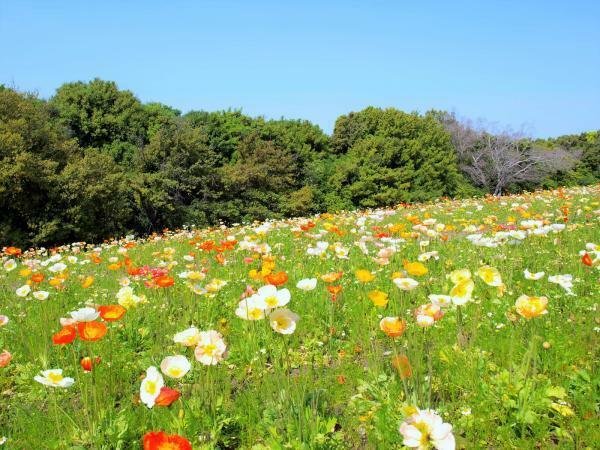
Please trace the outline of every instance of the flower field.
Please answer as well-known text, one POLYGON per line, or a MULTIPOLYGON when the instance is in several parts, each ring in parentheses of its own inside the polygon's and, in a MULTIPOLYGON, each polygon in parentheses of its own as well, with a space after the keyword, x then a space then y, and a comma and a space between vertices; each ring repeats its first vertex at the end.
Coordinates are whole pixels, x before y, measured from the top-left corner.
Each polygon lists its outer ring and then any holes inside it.
POLYGON ((3 248, 0 279, 0 448, 21 449, 291 449, 510 448, 519 449, 596 448, 600 440, 598 355, 600 279, 600 189, 599 185, 510 196, 438 202, 210 229, 168 230, 145 239, 125 238, 98 244, 75 243, 52 249, 3 248))

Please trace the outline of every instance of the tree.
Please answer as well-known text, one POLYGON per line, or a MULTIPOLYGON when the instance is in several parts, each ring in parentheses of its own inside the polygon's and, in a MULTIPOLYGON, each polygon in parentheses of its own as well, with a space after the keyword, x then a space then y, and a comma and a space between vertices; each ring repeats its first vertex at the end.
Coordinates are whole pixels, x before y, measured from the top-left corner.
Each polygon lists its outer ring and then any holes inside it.
POLYGON ((337 152, 342 155, 330 182, 341 198, 347 198, 345 203, 363 207, 371 207, 426 200, 446 195, 453 195, 457 187, 458 175, 456 163, 449 136, 437 121, 431 117, 404 113, 392 108, 384 110, 370 107, 360 112, 339 118, 334 129, 333 145, 337 152))
POLYGON ((135 148, 143 145, 146 141, 146 132, 148 124, 148 116, 141 103, 130 91, 118 89, 116 83, 102 80, 97 78, 87 83, 83 82, 66 83, 62 85, 50 101, 51 106, 56 110, 60 123, 68 128, 81 146, 85 148, 91 147, 99 149, 105 149, 106 153, 111 153, 117 162, 128 161, 135 148))
POLYGON ((479 186, 496 196, 501 195, 509 186, 517 184, 529 184, 538 185, 547 177, 558 172, 570 170, 575 164, 579 157, 579 153, 569 152, 561 148, 543 148, 529 140, 522 132, 513 132, 509 130, 493 133, 487 130, 482 126, 477 130, 470 122, 460 123, 454 115, 445 113, 433 113, 444 125, 451 137, 461 170, 468 175, 475 185, 479 186))
POLYGON ((51 112, 46 103, 33 95, 19 92, 0 86, 0 211, 0 245, 8 243, 23 245, 32 243, 39 244, 61 240, 63 235, 60 229, 60 220, 57 214, 60 210, 56 193, 58 181, 57 175, 70 160, 79 156, 80 150, 74 140, 69 139, 66 130, 52 119, 51 112))

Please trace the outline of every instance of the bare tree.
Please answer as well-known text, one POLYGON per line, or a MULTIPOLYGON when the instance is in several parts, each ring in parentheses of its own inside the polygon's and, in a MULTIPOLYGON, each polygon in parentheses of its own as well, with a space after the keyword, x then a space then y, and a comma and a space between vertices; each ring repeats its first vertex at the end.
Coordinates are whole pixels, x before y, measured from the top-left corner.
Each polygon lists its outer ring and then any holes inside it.
POLYGON ((496 133, 489 132, 482 126, 477 129, 469 122, 459 122, 454 115, 446 115, 442 121, 446 129, 450 133, 457 155, 461 169, 470 177, 475 184, 486 189, 498 197, 510 184, 526 182, 539 182, 549 175, 571 169, 578 160, 581 155, 559 148, 547 149, 534 146, 531 141, 527 139, 524 133, 506 130, 496 133))

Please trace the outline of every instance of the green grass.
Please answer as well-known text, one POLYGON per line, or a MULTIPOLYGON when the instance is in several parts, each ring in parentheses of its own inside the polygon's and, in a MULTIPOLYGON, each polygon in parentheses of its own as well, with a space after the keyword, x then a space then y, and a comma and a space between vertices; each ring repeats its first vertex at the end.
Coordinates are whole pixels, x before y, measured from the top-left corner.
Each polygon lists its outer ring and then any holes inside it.
POLYGON ((18 267, 10 272, 0 268, 0 313, 11 320, 0 328, 0 349, 12 353, 12 361, 0 371, 0 437, 7 436, 6 449, 140 449, 144 433, 161 430, 186 437, 195 448, 369 448, 388 449, 403 448, 399 427, 411 406, 434 409, 452 426, 458 448, 595 448, 600 443, 598 405, 599 265, 585 266, 579 253, 589 243, 600 244, 600 186, 499 198, 436 203, 393 209, 378 222, 368 211, 312 218, 316 226, 307 232, 297 229, 309 219, 274 222, 268 233, 256 235, 255 226, 174 232, 139 242, 127 252, 135 267, 167 265, 175 282, 171 287, 154 289, 143 286, 148 277, 129 276, 136 295, 144 294, 148 302, 129 309, 121 320, 108 323, 108 333, 100 341, 53 345, 51 336, 62 328, 58 320, 82 306, 116 304, 120 278, 128 276, 125 266, 109 271, 110 256, 125 260, 118 250, 125 241, 101 244, 100 263, 91 262, 94 245, 84 246, 76 264, 66 262, 70 247, 58 249, 68 267, 68 277, 59 289, 49 285, 52 272, 36 263, 34 271, 46 274, 39 288, 51 293, 46 301, 18 297, 14 292, 32 276, 19 273, 27 260, 45 261, 52 253, 39 250, 17 257, 18 267), (200 251, 195 244, 210 240, 219 241, 233 235, 238 242, 247 236, 270 245, 277 272, 286 271, 292 301, 286 306, 301 317, 292 336, 274 333, 267 320, 244 321, 233 313, 248 283, 258 289, 264 282, 250 278, 249 270, 262 268, 260 255, 238 247, 224 252, 226 264, 217 263, 214 252, 200 251), (148 366, 159 366, 164 357, 179 354, 187 355, 193 369, 180 380, 165 377, 165 385, 180 392, 182 397, 170 406, 149 408, 139 401, 140 382, 148 366), (447 294, 453 285, 446 275, 463 267, 471 271, 475 285, 473 299, 457 311, 457 306, 444 307, 445 315, 430 328, 418 328, 412 311, 428 301, 428 294, 447 294), (563 231, 490 248, 476 246, 466 238, 472 226, 492 237, 500 225, 520 224, 534 218, 562 224, 566 206, 569 218, 563 231), (228 347, 228 357, 215 366, 204 366, 194 359, 194 351, 172 342, 174 334, 193 325, 203 331, 215 329, 223 335, 228 347), (412 277, 421 283, 415 290, 403 292, 394 285, 391 274, 403 271, 403 260, 414 262, 425 251, 437 251, 440 259, 423 262, 429 273, 412 277), (521 294, 548 296, 548 314, 528 320, 519 317, 513 306, 521 294), (208 269, 203 286, 215 277, 228 283, 212 296, 193 293, 179 272, 208 269), (34 381, 34 376, 48 368, 60 368, 76 382, 68 389, 48 387, 34 381), (393 224, 403 224, 391 229, 392 239, 403 238, 387 266, 372 260, 386 240, 375 236, 393 224), (408 214, 422 221, 429 217, 452 228, 432 237, 414 234, 408 214), (318 240, 341 244, 349 250, 348 259, 339 259, 330 248, 324 257, 306 255, 306 249, 318 240), (507 289, 503 296, 475 275, 483 264, 497 268, 507 289), (408 321, 403 336, 392 339, 379 329, 379 320, 385 316, 399 316, 408 321), (399 353, 408 355, 413 375, 403 380, 390 362, 399 353), (556 274, 573 275, 573 296, 547 278, 556 274), (366 293, 376 289, 390 294, 386 308, 373 306, 366 293), (103 359, 89 374, 83 371, 78 361, 85 355, 103 359), (319 277, 316 289, 307 293, 295 287, 299 279, 319 277), (375 280, 361 284, 353 273, 359 269, 373 270, 375 280), (341 280, 327 284, 319 278, 324 273, 343 271, 341 280), (539 282, 524 279, 523 270, 547 272, 539 282), (334 303, 325 287, 332 284, 343 286, 334 303), (85 290, 80 281, 93 274, 94 284, 85 290), (366 256, 355 243, 363 239, 370 253, 366 256), (367 217, 363 229, 355 225, 358 218, 367 217), (183 259, 190 251, 196 256, 192 263, 183 259))

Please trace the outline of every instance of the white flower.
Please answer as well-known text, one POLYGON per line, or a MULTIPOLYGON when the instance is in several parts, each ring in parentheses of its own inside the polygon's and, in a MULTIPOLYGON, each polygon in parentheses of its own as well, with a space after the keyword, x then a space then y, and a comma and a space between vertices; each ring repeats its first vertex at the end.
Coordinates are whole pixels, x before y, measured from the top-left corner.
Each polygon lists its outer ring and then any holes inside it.
POLYGON ((195 327, 191 327, 176 334, 173 339, 175 343, 181 344, 187 347, 192 347, 197 345, 200 339, 200 334, 199 330, 195 327))
POLYGON ((196 360, 205 365, 217 365, 226 355, 226 345, 221 334, 214 330, 210 330, 208 331, 200 332, 200 338, 198 344, 195 349, 195 356, 196 360))
POLYGON ((71 317, 78 322, 90 322, 96 320, 99 316, 99 312, 95 309, 91 307, 87 307, 74 311, 70 312, 71 317))
POLYGON ((271 285, 267 285, 258 289, 257 293, 255 294, 257 298, 257 307, 264 309, 272 309, 278 307, 284 306, 290 301, 291 295, 289 290, 284 288, 284 289, 278 290, 275 286, 271 285))
POLYGON ((524 272, 524 277, 529 280, 538 280, 545 276, 545 272, 541 271, 543 272, 532 273, 527 269, 525 269, 524 272))
POLYGON ((59 262, 55 264, 54 264, 48 268, 48 270, 55 273, 59 273, 64 271, 67 267, 66 264, 62 263, 63 262, 59 262))
POLYGON ((10 271, 14 270, 17 266, 17 264, 14 259, 8 259, 4 264, 3 266, 6 271, 10 271))
POLYGON ((45 291, 36 291, 34 292, 33 293, 33 297, 37 299, 42 301, 47 299, 49 295, 49 292, 45 291))
POLYGON ((259 320, 265 318, 264 309, 264 301, 260 300, 256 294, 255 294, 239 302, 238 306, 235 312, 236 316, 237 316, 245 320, 259 320))
POLYGON ((402 290, 407 291, 411 290, 417 287, 419 284, 417 281, 411 278, 394 278, 393 281, 396 286, 402 290))
POLYGON ((429 293, 428 297, 431 302, 436 305, 440 307, 444 307, 449 306, 452 302, 452 297, 448 295, 430 294, 429 293))
POLYGON ((441 417, 433 410, 417 410, 417 412, 404 420, 400 427, 400 432, 403 437, 403 444, 411 448, 426 449, 431 447, 440 450, 455 450, 455 439, 452 433, 452 427, 449 423, 444 423, 441 417))
POLYGON ((162 372, 166 375, 173 378, 181 378, 185 376, 189 371, 191 369, 191 365, 187 358, 183 355, 177 355, 173 356, 169 356, 163 359, 160 366, 162 372))
POLYGON ((300 320, 299 316, 288 309, 283 308, 273 311, 269 316, 269 321, 273 330, 279 333, 287 335, 288 334, 292 334, 296 328, 296 323, 300 320))
POLYGON ((74 383, 74 379, 69 377, 63 377, 62 373, 62 369, 50 369, 41 372, 41 375, 34 376, 34 380, 44 385, 48 386, 66 388, 71 387, 74 383))
POLYGON ((71 264, 73 264, 77 263, 78 259, 76 256, 71 255, 67 257, 67 261, 71 264))
POLYGON ((306 278, 308 279, 303 279, 298 282, 296 286, 297 288, 302 290, 305 291, 310 291, 315 289, 317 284, 317 279, 315 278, 306 278))
POLYGON ((28 285, 24 285, 22 286, 16 290, 16 295, 20 297, 26 297, 31 291, 31 287, 28 285))
POLYGON ((159 396, 161 389, 164 385, 164 379, 155 366, 150 366, 146 371, 146 375, 141 384, 140 389, 140 399, 148 408, 152 408, 154 405, 157 397, 159 396))
POLYGON ((569 294, 573 294, 572 289, 573 285, 572 280, 572 275, 568 274, 563 275, 559 275, 549 276, 548 279, 549 282, 557 284, 563 288, 569 294))

